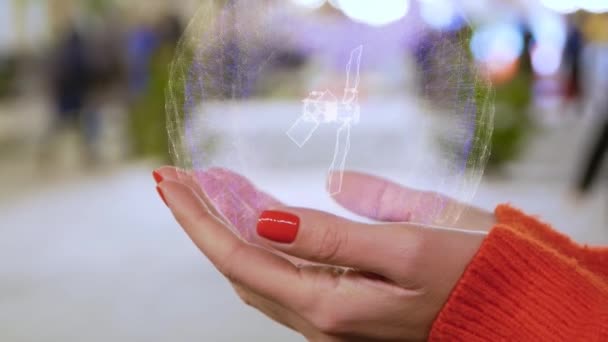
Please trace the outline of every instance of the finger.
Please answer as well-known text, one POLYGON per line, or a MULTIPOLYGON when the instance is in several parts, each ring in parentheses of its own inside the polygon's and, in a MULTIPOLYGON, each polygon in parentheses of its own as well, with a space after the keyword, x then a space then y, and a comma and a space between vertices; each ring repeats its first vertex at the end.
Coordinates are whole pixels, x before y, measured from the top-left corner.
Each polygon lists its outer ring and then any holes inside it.
POLYGON ((320 291, 318 303, 313 310, 304 313, 304 317, 321 332, 325 335, 340 337, 337 341, 345 341, 356 340, 354 336, 366 336, 366 340, 374 341, 421 340, 408 338, 411 334, 408 321, 403 318, 411 316, 412 312, 416 312, 416 316, 421 313, 420 307, 415 307, 412 298, 417 297, 419 292, 405 289, 376 277, 369 277, 360 272, 348 270, 337 276, 318 267, 313 266, 302 269, 304 276, 314 277, 319 283, 326 282, 335 282, 339 284, 329 296, 320 291))
POLYGON ((365 217, 388 222, 403 222, 407 221, 420 222, 429 222, 435 215, 435 209, 441 199, 433 194, 406 188, 388 180, 361 173, 348 171, 344 173, 342 191, 332 196, 336 201, 345 208, 365 217))
POLYGON ((165 165, 167 166, 162 166, 154 170, 153 175, 157 183, 159 183, 164 180, 177 180, 179 176, 178 173, 180 171, 177 167, 171 166, 165 165))
MULTIPOLYGON (((290 328, 299 332, 309 340, 338 341, 353 340, 353 336, 366 336, 370 339, 385 340, 389 337, 399 337, 408 336, 408 330, 414 330, 404 325, 403 317, 412 312, 412 300, 401 300, 415 296, 415 292, 406 290, 380 280, 368 277, 359 272, 346 270, 341 271, 325 266, 308 266, 302 269, 304 279, 314 279, 315 284, 325 284, 321 287, 333 290, 330 292, 318 291, 315 304, 309 310, 295 313, 241 286, 235 285, 235 289, 243 301, 259 310, 272 319, 290 328), (328 284, 339 284, 337 287, 328 284)), ((418 307, 416 312, 422 311, 418 307)), ((420 323, 415 325, 419 329, 420 323)))
MULTIPOLYGON (((212 197, 216 199, 214 203, 218 210, 228 217, 232 218, 231 224, 235 226, 240 236, 245 238, 248 242, 259 245, 263 245, 263 242, 255 232, 257 221, 262 212, 267 208, 280 206, 282 204, 276 198, 258 189, 253 183, 243 176, 239 174, 223 168, 212 168, 204 172, 196 171, 192 172, 195 176, 197 180, 203 184, 207 184, 206 188, 212 197), (226 189, 230 189, 229 193, 225 194, 226 189)), ((277 253, 282 257, 287 259, 295 265, 301 265, 310 264, 310 262, 296 257, 279 252, 275 249, 271 249, 272 253, 277 253)))
POLYGON ((249 180, 242 176, 226 169, 216 168, 212 168, 203 172, 194 170, 193 175, 199 183, 211 200, 214 206, 221 212, 247 241, 254 242, 256 237, 255 230, 257 219, 263 210, 270 207, 280 205, 280 202, 273 197, 257 189, 249 180))
POLYGON ((235 172, 222 168, 210 168, 207 173, 214 176, 218 180, 222 181, 225 183, 233 184, 233 188, 239 190, 238 192, 242 199, 254 209, 260 212, 272 206, 280 205, 280 201, 271 195, 259 189, 247 178, 235 172))
MULTIPOLYGON (((190 186, 216 217, 225 224, 234 228, 240 237, 251 243, 260 244, 260 240, 257 234, 253 233, 255 225, 263 207, 277 206, 281 203, 273 197, 259 190, 243 176, 225 169, 214 168, 206 171, 184 171, 174 167, 166 166, 155 170, 161 177, 168 180, 176 180, 190 186), (227 201, 222 195, 222 189, 226 188, 227 183, 241 183, 239 193, 228 194, 228 198, 232 199, 238 195, 240 201, 232 200, 227 201), (238 205, 243 203, 243 201, 247 202, 250 208, 255 208, 254 212, 247 214, 248 210, 238 205), (203 191, 201 183, 204 184, 216 201, 211 200, 207 192, 203 191), (224 215, 226 211, 233 219, 232 223, 224 215), (238 210, 246 211, 238 216, 238 210), (238 220, 234 217, 242 218, 238 220), (230 205, 236 203, 237 205, 230 205)), ((310 264, 308 261, 278 252, 280 256, 285 258, 295 265, 310 264)), ((278 253, 275 249, 272 253, 278 253)))
MULTIPOLYGON (((390 279, 414 279, 414 273, 421 271, 413 267, 431 253, 437 253, 432 244, 451 235, 439 234, 435 236, 434 232, 444 230, 416 224, 398 224, 390 223, 371 225, 352 221, 320 211, 300 208, 282 208, 278 210, 266 211, 261 215, 256 232, 274 248, 293 256, 325 264, 348 267, 379 274, 390 279)), ((476 232, 466 231, 472 234, 476 232)))
POLYGON ((334 200, 343 207, 359 215, 384 222, 412 222, 432 224, 437 223, 437 219, 447 215, 452 212, 457 212, 464 209, 458 220, 446 221, 446 226, 457 227, 463 227, 474 230, 489 230, 495 223, 494 215, 477 208, 471 207, 442 195, 432 192, 417 190, 405 187, 391 181, 374 176, 356 172, 346 171, 343 177, 342 191, 333 195, 334 200))
POLYGON ((158 186, 174 216, 200 250, 204 253, 222 274, 235 283, 242 284, 260 295, 280 303, 290 309, 297 311, 303 305, 310 301, 312 294, 309 290, 310 285, 300 281, 298 269, 291 263, 265 250, 248 244, 241 240, 216 218, 212 216, 205 205, 196 195, 190 187, 174 181, 163 181, 158 186))
POLYGON ((263 212, 258 222, 257 233, 271 246, 287 254, 308 260, 324 264, 355 268, 370 272, 377 273, 390 278, 393 272, 392 262, 398 258, 403 258, 404 254, 414 251, 419 237, 414 230, 393 224, 369 225, 352 221, 324 212, 301 208, 281 208, 263 212))
POLYGON ((158 183, 163 180, 171 180, 179 182, 189 186, 206 205, 213 215, 228 224, 229 222, 216 207, 203 190, 198 182, 192 174, 193 172, 188 172, 172 166, 164 166, 154 171, 154 176, 158 183))
POLYGON ((291 329, 302 333, 307 330, 311 329, 310 325, 300 316, 277 303, 269 300, 248 289, 241 285, 233 284, 235 291, 244 303, 258 310, 262 313, 276 322, 285 326, 291 329))
POLYGON ((203 192, 199 185, 187 171, 171 166, 162 166, 154 171, 154 176, 158 183, 163 180, 172 180, 180 182, 185 184, 189 186, 201 197, 202 197, 203 192))

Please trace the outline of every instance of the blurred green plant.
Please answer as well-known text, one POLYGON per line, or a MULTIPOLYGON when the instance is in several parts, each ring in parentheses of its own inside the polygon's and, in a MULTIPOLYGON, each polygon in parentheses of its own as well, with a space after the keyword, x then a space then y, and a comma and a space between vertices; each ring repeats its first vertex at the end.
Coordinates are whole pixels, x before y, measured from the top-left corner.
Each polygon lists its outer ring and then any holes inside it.
POLYGON ((507 162, 517 159, 525 145, 526 138, 533 127, 528 112, 532 99, 532 76, 525 71, 521 71, 512 79, 504 83, 495 86, 495 104, 494 129, 492 140, 492 153, 487 164, 490 170, 500 168, 507 162))
POLYGON ((489 162, 490 170, 499 168, 507 162, 517 158, 525 146, 526 139, 533 127, 529 112, 533 97, 533 88, 534 76, 530 54, 530 48, 532 37, 531 32, 526 32, 524 38, 524 49, 519 60, 517 61, 515 74, 506 80, 495 85, 496 93, 496 110, 494 128, 494 133, 492 139, 493 150, 489 162))
POLYGON ((16 74, 17 64, 14 58, 0 58, 0 98, 10 95, 16 78, 16 74))
POLYGON ((154 55, 150 64, 150 72, 149 79, 146 90, 136 101, 131 108, 129 128, 132 142, 133 153, 137 157, 148 157, 159 158, 163 162, 170 162, 165 113, 165 88, 169 80, 169 65, 173 56, 174 51, 173 47, 167 46, 162 46, 154 55))
MULTIPOLYGON (((467 159, 467 170, 474 172, 479 169, 478 164, 486 165, 489 172, 500 170, 507 162, 517 159, 525 145, 526 138, 533 127, 528 111, 532 101, 532 95, 533 73, 527 48, 517 66, 516 72, 508 78, 494 84, 484 79, 474 71, 462 72, 455 78, 448 77, 454 72, 451 68, 447 68, 442 64, 435 65, 433 76, 457 90, 451 97, 449 93, 430 94, 434 104, 446 105, 452 110, 463 111, 467 108, 454 108, 455 105, 465 106, 470 100, 470 88, 459 84, 474 85, 474 102, 476 107, 475 118, 475 131, 472 142, 470 154, 460 156, 467 159), (449 83, 451 79, 456 79, 459 83, 449 83)), ((468 47, 472 32, 471 28, 464 28, 452 38, 458 48, 468 47)), ((441 147, 452 154, 469 153, 465 151, 459 151, 452 141, 449 135, 445 136, 441 135, 439 141, 441 147)), ((460 52, 459 58, 463 61, 462 66, 472 66, 474 62, 470 49, 460 52)), ((439 48, 435 48, 434 54, 441 57, 446 53, 452 54, 460 49, 454 48, 441 50, 442 44, 439 48)))

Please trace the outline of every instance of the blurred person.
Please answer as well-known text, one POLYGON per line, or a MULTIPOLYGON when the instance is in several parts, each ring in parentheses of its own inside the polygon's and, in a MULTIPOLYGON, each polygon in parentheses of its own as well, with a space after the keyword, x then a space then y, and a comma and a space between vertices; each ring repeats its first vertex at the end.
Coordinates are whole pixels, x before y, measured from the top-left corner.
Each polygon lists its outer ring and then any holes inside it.
POLYGON ((87 110, 101 115, 102 107, 106 104, 112 101, 123 102, 127 100, 125 94, 125 58, 124 53, 123 30, 122 26, 118 21, 118 15, 114 13, 107 13, 101 19, 99 25, 91 30, 88 38, 87 51, 87 59, 90 76, 90 93, 87 99, 87 110))
POLYGON ((588 74, 586 90, 589 98, 589 106, 598 117, 593 119, 598 123, 593 126, 592 139, 589 144, 589 149, 585 156, 578 173, 575 186, 579 196, 589 193, 595 184, 597 184, 608 147, 608 99, 605 95, 608 90, 608 50, 608 14, 602 15, 588 15, 583 23, 583 32, 588 43, 586 47, 589 59, 585 65, 586 69, 586 75, 588 74))
POLYGON ((67 128, 75 128, 79 131, 81 139, 84 145, 84 160, 87 166, 96 166, 100 161, 101 115, 103 105, 109 101, 113 94, 113 90, 120 83, 122 71, 120 50, 118 46, 120 34, 118 28, 102 21, 100 25, 90 25, 85 33, 72 26, 66 33, 57 46, 51 66, 51 91, 56 115, 44 140, 43 157, 47 157, 52 144, 48 144, 54 137, 67 128))
POLYGON ((51 71, 51 92, 55 115, 48 132, 43 141, 43 159, 46 160, 50 151, 52 139, 67 128, 76 128, 81 134, 87 160, 92 162, 96 157, 96 141, 98 124, 96 114, 85 111, 85 103, 90 89, 91 71, 87 56, 87 49, 84 36, 73 25, 60 40, 53 55, 50 67, 51 71))
POLYGON ((577 192, 582 195, 590 192, 593 185, 597 183, 606 153, 608 149, 608 99, 603 107, 604 116, 601 119, 601 125, 598 126, 599 128, 595 134, 595 138, 590 145, 589 151, 585 158, 587 159, 582 163, 577 182, 577 192))
POLYGON ((155 23, 148 19, 142 19, 129 30, 126 41, 127 63, 130 95, 135 101, 140 96, 144 96, 149 89, 151 75, 151 69, 153 67, 154 60, 160 51, 169 47, 172 51, 182 35, 182 25, 179 17, 172 14, 165 14, 155 23))
POLYGON ((158 43, 158 38, 153 28, 146 23, 139 23, 130 29, 126 42, 128 76, 129 90, 131 98, 136 98, 145 92, 148 83, 151 60, 158 43))
POLYGON ((581 63, 581 59, 584 46, 584 38, 579 28, 574 23, 569 26, 568 34, 564 50, 564 57, 563 61, 568 71, 567 74, 568 75, 566 83, 565 96, 568 101, 576 101, 582 97, 582 93, 581 80, 583 79, 581 63))
POLYGON ((87 88, 88 74, 88 69, 86 57, 85 42, 80 32, 75 28, 71 28, 60 42, 57 51, 56 59, 53 64, 53 77, 52 82, 56 107, 60 120, 74 120, 78 118, 84 106, 85 96, 87 88))
POLYGON ((332 196, 337 203, 356 214, 375 220, 375 224, 359 223, 313 209, 287 207, 239 175, 224 169, 188 172, 164 166, 154 172, 158 193, 195 244, 228 280, 245 303, 259 310, 270 318, 298 332, 311 341, 400 341, 404 340, 459 341, 608 341, 608 248, 580 246, 537 219, 507 205, 499 205, 493 214, 470 206, 453 225, 445 228, 406 222, 412 220, 423 221, 432 209, 409 205, 408 199, 437 195, 407 188, 383 179, 355 172, 346 172, 343 178, 348 190, 332 196), (228 184, 239 184, 238 195, 242 204, 224 195, 228 184), (253 241, 244 241, 233 233, 253 229, 253 241))

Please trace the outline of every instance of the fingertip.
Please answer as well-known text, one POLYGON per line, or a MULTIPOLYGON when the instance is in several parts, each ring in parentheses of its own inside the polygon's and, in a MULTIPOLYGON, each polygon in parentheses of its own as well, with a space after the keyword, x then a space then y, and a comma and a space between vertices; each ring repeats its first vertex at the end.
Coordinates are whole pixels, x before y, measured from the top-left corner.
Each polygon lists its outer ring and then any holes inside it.
POLYGON ((261 214, 258 219, 256 230, 257 234, 261 237, 276 243, 287 244, 293 243, 296 238, 299 228, 300 222, 300 218, 295 214, 280 210, 264 210, 261 214))
POLYGON ((153 171, 153 177, 158 184, 164 180, 171 180, 178 179, 180 170, 176 167, 166 165, 168 166, 163 166, 158 168, 153 171))
MULTIPOLYGON (((340 193, 340 191, 335 191, 338 189, 338 185, 336 185, 335 180, 340 178, 343 182, 343 178, 345 173, 344 171, 329 171, 327 174, 325 182, 325 188, 326 192, 328 192, 331 197, 334 197, 340 193)), ((339 184, 340 186, 343 184, 339 184)))
POLYGON ((152 173, 153 178, 157 184, 163 181, 163 177, 159 171, 158 170, 154 170, 152 173))

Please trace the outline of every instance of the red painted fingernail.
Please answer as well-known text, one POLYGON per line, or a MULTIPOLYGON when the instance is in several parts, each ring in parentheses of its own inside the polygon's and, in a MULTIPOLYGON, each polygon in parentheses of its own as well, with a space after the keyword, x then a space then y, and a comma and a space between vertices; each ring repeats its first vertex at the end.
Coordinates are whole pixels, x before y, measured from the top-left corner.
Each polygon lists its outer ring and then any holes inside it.
POLYGON ((163 177, 162 176, 159 172, 155 171, 153 171, 153 177, 157 184, 163 181, 163 177))
POLYGON ((281 243, 290 243, 294 241, 296 237, 299 228, 300 220, 298 216, 289 213, 278 211, 269 210, 263 212, 258 219, 257 232, 260 236, 273 241, 281 243))
POLYGON ((168 205, 164 195, 161 188, 157 186, 156 188, 158 193, 160 197, 163 201, 166 204, 164 205, 168 205))

